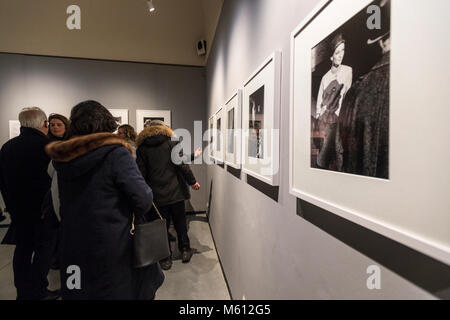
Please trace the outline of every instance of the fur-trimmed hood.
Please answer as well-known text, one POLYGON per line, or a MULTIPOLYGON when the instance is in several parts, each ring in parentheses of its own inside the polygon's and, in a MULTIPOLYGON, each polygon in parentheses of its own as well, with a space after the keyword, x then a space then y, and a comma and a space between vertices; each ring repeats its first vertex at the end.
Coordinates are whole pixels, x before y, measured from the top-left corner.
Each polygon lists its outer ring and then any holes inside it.
POLYGON ((53 161, 53 165, 58 174, 58 178, 71 180, 89 173, 89 172, 98 171, 101 165, 112 165, 106 160, 110 154, 114 153, 113 157, 117 157, 119 153, 123 155, 128 152, 132 154, 133 150, 128 143, 112 133, 97 133, 88 135, 76 137, 66 141, 59 141, 51 143, 46 146, 46 152, 53 161))
POLYGON ((175 137, 175 135, 171 128, 164 126, 156 125, 158 126, 149 126, 145 128, 144 129, 144 130, 140 132, 136 140, 136 146, 139 147, 146 139, 151 137, 162 136, 170 138, 175 137))
POLYGON ((48 156, 53 160, 57 162, 69 162, 92 151, 104 146, 113 145, 122 145, 129 150, 130 153, 133 154, 133 148, 125 141, 114 134, 110 133, 97 133, 93 134, 76 137, 66 141, 56 141, 49 144, 44 148, 48 156))

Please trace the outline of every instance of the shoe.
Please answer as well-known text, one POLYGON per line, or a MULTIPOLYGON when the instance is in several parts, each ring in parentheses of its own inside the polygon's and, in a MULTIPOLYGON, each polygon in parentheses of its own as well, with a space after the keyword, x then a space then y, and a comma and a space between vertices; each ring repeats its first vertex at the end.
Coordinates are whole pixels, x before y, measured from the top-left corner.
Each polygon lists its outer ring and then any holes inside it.
POLYGON ((43 297, 38 300, 56 300, 61 296, 60 291, 61 290, 53 290, 55 291, 49 290, 47 288, 46 292, 46 296, 43 297))
POLYGON ((169 256, 169 258, 164 259, 159 262, 162 269, 165 270, 169 270, 172 266, 172 260, 169 256))
POLYGON ((176 237, 172 234, 169 232, 168 233, 168 238, 170 242, 176 242, 176 237))
POLYGON ((182 251, 182 263, 188 263, 191 259, 193 255, 194 251, 193 249, 186 249, 182 251))

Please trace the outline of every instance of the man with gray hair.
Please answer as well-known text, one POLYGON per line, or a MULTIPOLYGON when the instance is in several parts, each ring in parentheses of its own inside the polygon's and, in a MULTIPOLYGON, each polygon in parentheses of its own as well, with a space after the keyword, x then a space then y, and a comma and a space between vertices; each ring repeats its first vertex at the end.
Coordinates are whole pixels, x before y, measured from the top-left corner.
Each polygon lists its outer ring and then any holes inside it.
POLYGON ((44 197, 50 188, 51 180, 47 172, 50 159, 46 154, 44 148, 49 141, 47 135, 49 126, 45 112, 36 107, 25 108, 19 113, 20 129, 20 135, 10 140, 3 145, 0 151, 0 176, 2 183, 2 193, 12 221, 10 228, 15 227, 15 238, 16 246, 13 259, 14 283, 17 289, 17 299, 47 299, 53 297, 47 289, 48 284, 47 277, 48 272, 45 268, 39 253, 39 237, 41 225, 41 208, 44 197))

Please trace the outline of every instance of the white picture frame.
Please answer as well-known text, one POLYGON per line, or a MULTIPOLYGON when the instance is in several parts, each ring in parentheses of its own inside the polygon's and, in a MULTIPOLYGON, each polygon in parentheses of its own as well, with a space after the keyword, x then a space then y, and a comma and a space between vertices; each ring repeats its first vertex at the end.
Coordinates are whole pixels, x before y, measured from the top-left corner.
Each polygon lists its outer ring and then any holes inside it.
POLYGON ((9 139, 11 139, 20 135, 20 126, 21 128, 20 121, 18 120, 9 120, 9 139))
POLYGON ((267 58, 264 62, 244 84, 242 94, 242 133, 241 142, 242 171, 270 185, 275 186, 279 185, 279 129, 281 93, 281 51, 276 51, 267 58))
POLYGON ((214 117, 214 141, 215 139, 214 148, 214 158, 217 162, 222 163, 224 163, 224 132, 225 134, 224 125, 225 125, 224 108, 220 107, 218 111, 216 113, 214 117))
POLYGON ((310 138, 311 134, 311 50, 322 40, 371 4, 372 0, 327 0, 321 2, 300 24, 291 34, 290 93, 289 189, 291 194, 328 211, 450 265, 449 201, 447 193, 450 188, 450 181, 442 178, 442 168, 447 166, 450 155, 449 147, 445 151, 439 146, 448 145, 448 128, 443 119, 448 119, 450 112, 444 101, 445 91, 442 78, 436 76, 426 64, 413 71, 404 73, 426 54, 428 61, 444 61, 450 52, 449 47, 436 41, 434 34, 444 28, 444 19, 432 27, 423 28, 418 24, 413 26, 409 21, 425 21, 438 12, 444 1, 430 6, 420 1, 391 0, 390 19, 391 23, 390 66, 389 163, 389 178, 385 179, 311 168, 310 138), (434 48, 433 53, 427 54, 427 49, 415 50, 416 46, 411 39, 411 34, 426 40, 420 48, 434 48), (433 105, 433 112, 423 112, 423 101, 427 101, 427 105, 433 105), (411 124, 420 124, 420 130, 411 129, 411 124), (430 163, 430 154, 440 154, 430 163), (447 131, 436 129, 446 127, 447 131), (420 79, 427 79, 426 84, 420 79))
POLYGON ((209 158, 214 160, 214 141, 215 143, 214 136, 214 119, 215 115, 212 115, 208 120, 208 140, 209 138, 208 145, 208 152, 209 158))
POLYGON ((144 125, 146 121, 151 119, 154 120, 162 120, 167 126, 171 127, 171 111, 169 110, 146 110, 138 109, 140 110, 136 110, 136 129, 138 134, 144 129, 144 125))
POLYGON ((227 101, 225 104, 225 127, 225 134, 224 136, 225 140, 224 144, 225 158, 225 163, 230 166, 236 169, 241 169, 241 150, 242 152, 241 143, 241 121, 242 99, 242 89, 238 89, 227 101))
POLYGON ((128 109, 108 109, 115 119, 119 126, 126 124, 129 124, 129 120, 128 113, 129 113, 128 109))

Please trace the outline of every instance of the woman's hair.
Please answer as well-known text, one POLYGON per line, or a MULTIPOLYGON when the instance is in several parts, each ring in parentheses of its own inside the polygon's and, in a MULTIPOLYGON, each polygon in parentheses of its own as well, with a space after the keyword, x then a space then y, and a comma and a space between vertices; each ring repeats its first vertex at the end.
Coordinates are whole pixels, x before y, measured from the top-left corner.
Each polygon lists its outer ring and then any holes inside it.
POLYGON ((97 101, 89 100, 80 103, 73 107, 71 111, 70 122, 71 120, 71 134, 76 136, 104 132, 113 132, 117 129, 117 124, 115 119, 107 109, 97 101))
POLYGON ((345 43, 346 41, 343 36, 342 33, 337 33, 333 38, 330 43, 330 51, 331 55, 333 55, 336 49, 341 43, 345 43))
POLYGON ((126 124, 119 126, 118 130, 119 129, 122 129, 125 134, 127 140, 130 140, 134 142, 136 141, 137 134, 134 128, 131 126, 127 124, 126 124))
POLYGON ((58 114, 52 113, 51 115, 50 113, 48 120, 49 124, 49 128, 48 135, 50 138, 62 139, 60 137, 58 137, 54 136, 51 132, 50 125, 51 120, 53 119, 57 119, 63 122, 65 127, 65 131, 63 136, 62 138, 64 140, 68 138, 70 134, 69 135, 70 129, 69 131, 70 125, 70 121, 65 116, 58 114))

